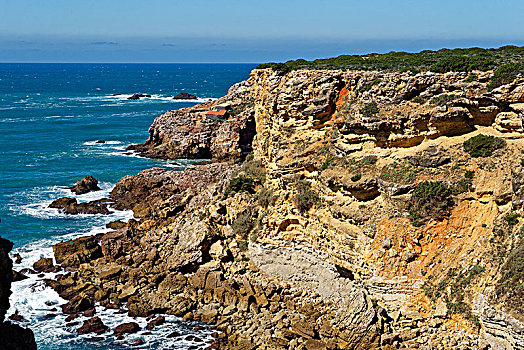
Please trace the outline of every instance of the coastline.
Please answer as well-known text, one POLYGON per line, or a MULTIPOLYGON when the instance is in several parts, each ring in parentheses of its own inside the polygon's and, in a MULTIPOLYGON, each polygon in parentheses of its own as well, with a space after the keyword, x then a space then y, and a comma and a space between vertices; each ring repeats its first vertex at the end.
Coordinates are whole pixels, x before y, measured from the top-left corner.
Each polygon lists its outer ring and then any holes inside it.
MULTIPOLYGON (((217 325, 217 347, 233 349, 274 348, 326 349, 415 347, 428 343, 437 348, 455 347, 465 349, 493 344, 522 345, 521 321, 515 312, 502 312, 496 316, 506 324, 501 332, 493 318, 491 301, 481 303, 476 300, 494 288, 495 280, 485 289, 486 278, 476 275, 464 291, 480 326, 469 315, 452 312, 443 300, 432 301, 422 290, 425 281, 443 281, 448 270, 478 266, 496 276, 500 273, 488 250, 473 243, 486 237, 486 228, 490 228, 505 205, 520 198, 517 192, 492 191, 490 199, 482 198, 482 192, 508 174, 491 171, 502 163, 512 170, 521 142, 522 124, 516 122, 524 91, 521 79, 490 93, 485 90, 491 72, 478 72, 479 81, 465 84, 466 73, 426 74, 337 71, 297 71, 284 76, 269 70, 254 70, 249 83, 236 84, 223 99, 159 116, 151 126, 149 140, 134 149, 145 156, 163 158, 210 158, 212 163, 190 166, 181 172, 153 168, 121 179, 110 194, 116 208, 133 210, 135 218, 122 228, 95 238, 102 250, 102 258, 91 259, 85 239, 54 246, 55 255, 72 262, 64 267, 73 271, 49 283, 76 302, 80 298, 93 299, 108 308, 125 307, 131 316, 146 317, 160 312, 217 325), (414 182, 439 181, 455 187, 468 169, 475 169, 474 187, 456 195, 446 213, 417 226, 404 214, 414 182), (483 132, 506 140, 507 154, 498 153, 496 159, 474 159, 463 152, 462 142, 483 132), (214 106, 226 104, 230 110, 240 110, 226 120, 207 120, 202 114, 214 106), (449 250, 464 253, 473 249, 462 262, 446 255, 449 250), (457 221, 468 212, 482 218, 481 222, 457 221), (364 108, 375 99, 378 111, 367 116, 364 108), (453 94, 441 104, 430 103, 434 97, 453 94), (443 239, 450 229, 460 233, 443 239), (366 83, 381 79, 378 84, 363 88, 366 83), (299 206, 297 194, 307 200, 299 206), (412 100, 421 95, 422 103, 412 100)), ((511 240, 510 227, 497 245, 511 240)))

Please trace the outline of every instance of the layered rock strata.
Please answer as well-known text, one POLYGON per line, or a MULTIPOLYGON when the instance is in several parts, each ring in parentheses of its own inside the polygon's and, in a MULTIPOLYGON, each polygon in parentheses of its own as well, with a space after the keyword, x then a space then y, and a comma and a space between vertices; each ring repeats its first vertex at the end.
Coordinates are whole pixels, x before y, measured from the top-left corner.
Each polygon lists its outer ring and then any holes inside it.
POLYGON ((135 148, 145 155, 156 157, 212 158, 214 163, 191 166, 182 172, 152 169, 121 179, 110 194, 116 208, 133 210, 136 219, 108 234, 55 245, 55 256, 71 271, 49 283, 66 299, 84 298, 114 309, 125 304, 130 315, 141 316, 164 312, 216 325, 220 347, 234 349, 392 349, 396 348, 459 349, 516 349, 524 347, 522 307, 518 301, 523 245, 519 215, 522 208, 524 81, 520 78, 491 92, 486 89, 492 72, 477 72, 477 81, 466 82, 466 73, 431 74, 391 73, 343 71, 297 71, 285 74, 267 70, 254 70, 249 81, 235 86, 223 99, 159 116, 151 127, 148 142, 135 148), (464 143, 481 133, 484 140, 500 140, 488 156, 472 157, 464 143), (226 106, 235 117, 227 120, 203 120, 201 112, 226 106), (252 147, 253 156, 239 163, 252 147))

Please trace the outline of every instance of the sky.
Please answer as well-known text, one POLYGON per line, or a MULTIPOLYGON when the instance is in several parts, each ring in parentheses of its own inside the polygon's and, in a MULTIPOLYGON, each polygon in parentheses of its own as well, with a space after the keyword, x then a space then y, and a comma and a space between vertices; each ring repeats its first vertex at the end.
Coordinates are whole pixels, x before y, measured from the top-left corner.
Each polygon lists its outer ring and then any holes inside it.
POLYGON ((510 44, 524 46, 524 0, 417 0, 334 0, 330 1, 290 0, 140 0, 44 0, 0 0, 0 62, 251 62, 284 61, 288 59, 330 57, 342 54, 362 54, 374 52, 402 51, 462 47, 497 47, 510 44))

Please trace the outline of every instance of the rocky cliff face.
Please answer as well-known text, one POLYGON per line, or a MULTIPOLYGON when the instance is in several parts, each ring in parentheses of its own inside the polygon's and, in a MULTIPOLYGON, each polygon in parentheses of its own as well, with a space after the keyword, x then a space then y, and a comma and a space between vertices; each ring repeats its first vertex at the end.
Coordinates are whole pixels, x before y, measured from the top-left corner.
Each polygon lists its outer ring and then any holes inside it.
POLYGON ((246 81, 232 86, 226 96, 211 103, 201 104, 196 106, 175 111, 170 111, 157 118, 149 129, 150 135, 147 141, 143 144, 130 147, 130 149, 138 151, 141 155, 154 158, 173 159, 181 158, 196 159, 213 159, 213 161, 226 161, 243 159, 247 153, 252 152, 252 141, 255 130, 253 110, 252 90, 246 81), (223 120, 214 116, 206 116, 206 113, 219 108, 229 111, 223 120))
POLYGON ((4 321, 6 313, 9 308, 9 297, 11 294, 11 283, 13 279, 12 262, 8 254, 11 250, 13 246, 13 243, 0 237, 0 349, 11 350, 26 350, 36 349, 36 345, 33 333, 31 330, 23 328, 8 321, 4 321))
POLYGON ((522 207, 524 80, 520 79, 492 91, 486 91, 491 72, 478 72, 475 80, 462 73, 424 74, 341 71, 297 71, 282 75, 269 70, 254 70, 248 83, 239 84, 219 101, 164 115, 154 121, 148 141, 137 148, 146 155, 168 157, 209 157, 218 162, 190 167, 183 172, 152 169, 121 179, 111 194, 118 207, 132 209, 139 221, 131 220, 125 227, 103 236, 55 245, 55 254, 74 271, 51 283, 67 300, 90 299, 115 309, 125 302, 130 314, 143 316, 162 311, 217 325, 219 346, 232 349, 387 349, 400 348, 517 349, 523 347, 522 270, 524 239, 519 218, 522 207), (192 113, 229 103, 238 118, 211 121, 207 130, 192 113), (254 131, 253 155, 240 164, 225 164, 217 160, 240 160, 250 147, 254 131), (249 128, 238 126, 251 119, 249 128))

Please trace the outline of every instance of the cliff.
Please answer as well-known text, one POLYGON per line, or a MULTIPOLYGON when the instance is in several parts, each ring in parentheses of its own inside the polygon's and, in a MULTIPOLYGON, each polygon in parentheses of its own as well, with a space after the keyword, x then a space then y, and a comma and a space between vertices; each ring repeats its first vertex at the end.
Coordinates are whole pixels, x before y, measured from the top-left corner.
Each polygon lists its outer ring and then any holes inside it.
POLYGON ((9 308, 9 297, 11 294, 11 283, 13 279, 12 262, 8 254, 11 250, 13 246, 13 243, 0 237, 0 323, 0 350, 26 350, 37 349, 33 333, 30 329, 26 329, 5 320, 6 313, 9 308))
POLYGON ((214 102, 164 114, 154 121, 147 142, 135 148, 146 156, 163 157, 213 158, 214 163, 191 166, 182 172, 152 169, 121 179, 110 194, 117 207, 132 209, 137 219, 104 236, 61 243, 54 247, 55 258, 72 271, 50 284, 73 304, 82 299, 95 300, 112 309, 125 304, 131 315, 146 316, 153 313, 165 312, 216 325, 220 347, 232 349, 388 349, 400 348, 515 349, 524 347, 522 296, 524 248, 521 219, 523 152, 524 79, 519 77, 495 89, 487 88, 493 72, 475 72, 474 80, 467 73, 389 73, 331 70, 299 70, 286 74, 268 69, 253 70, 250 80, 233 87, 226 96, 214 102), (228 105, 230 119, 209 121, 202 112, 228 105), (242 159, 252 149, 254 155, 242 159))

